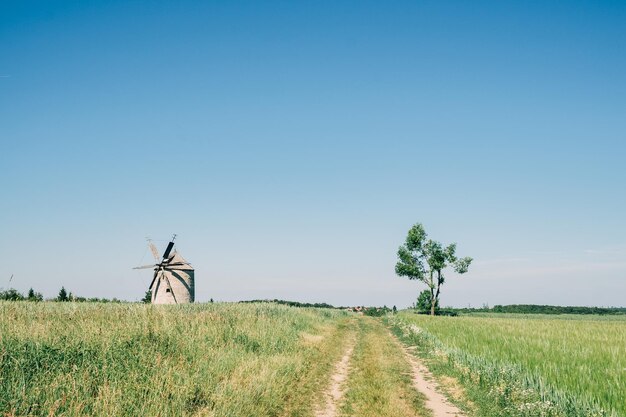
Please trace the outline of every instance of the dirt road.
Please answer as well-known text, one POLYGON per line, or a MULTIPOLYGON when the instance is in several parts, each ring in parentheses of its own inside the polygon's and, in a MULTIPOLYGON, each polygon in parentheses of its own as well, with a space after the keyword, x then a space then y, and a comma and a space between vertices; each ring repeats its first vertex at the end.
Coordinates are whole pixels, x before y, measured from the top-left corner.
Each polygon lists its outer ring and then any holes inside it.
POLYGON ((463 413, 443 395, 430 371, 378 320, 370 317, 360 317, 346 333, 342 357, 337 361, 322 397, 324 399, 316 406, 315 417, 364 416, 378 417, 391 416, 440 417, 466 417, 463 413))

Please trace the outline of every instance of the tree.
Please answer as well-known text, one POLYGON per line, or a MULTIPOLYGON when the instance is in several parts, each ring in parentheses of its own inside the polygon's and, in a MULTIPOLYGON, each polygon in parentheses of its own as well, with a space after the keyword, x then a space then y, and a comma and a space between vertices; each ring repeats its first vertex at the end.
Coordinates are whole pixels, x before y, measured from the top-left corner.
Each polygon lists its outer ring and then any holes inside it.
POLYGON ((141 301, 144 303, 151 303, 152 295, 152 293, 150 289, 148 290, 147 290, 144 296, 141 301))
POLYGON ((63 302, 69 301, 68 295, 67 292, 64 287, 62 287, 56 299, 56 301, 63 302))
POLYGON ((41 293, 35 292, 33 288, 30 288, 27 295, 27 300, 30 301, 43 301, 43 296, 41 293))
POLYGON ((15 289, 11 288, 4 291, 0 291, 0 300, 11 301, 21 301, 25 299, 23 295, 15 289))
POLYGON ((445 279, 443 271, 449 266, 453 267, 454 271, 460 274, 466 273, 472 261, 470 257, 456 258, 456 244, 453 243, 445 247, 439 242, 429 239, 422 225, 417 223, 409 230, 405 242, 398 250, 398 261, 395 267, 395 271, 398 276, 404 276, 412 280, 417 280, 426 284, 430 293, 430 314, 435 315, 436 306, 438 305, 440 292, 445 279))

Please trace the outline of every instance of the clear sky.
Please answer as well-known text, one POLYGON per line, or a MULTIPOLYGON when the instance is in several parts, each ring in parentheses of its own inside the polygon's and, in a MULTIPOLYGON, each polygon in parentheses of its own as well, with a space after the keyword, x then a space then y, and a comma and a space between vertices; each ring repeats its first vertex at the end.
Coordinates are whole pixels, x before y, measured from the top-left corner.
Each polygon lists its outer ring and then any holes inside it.
POLYGON ((139 300, 151 280, 150 272, 130 269, 151 261, 144 237, 151 236, 162 248, 174 232, 181 254, 195 266, 198 301, 270 298, 328 302, 338 305, 411 305, 422 287, 394 274, 397 249, 413 222, 422 222, 433 239, 458 243, 458 255, 476 258, 468 275, 449 274, 441 304, 457 306, 518 303, 626 306, 626 1, 513 2, 367 1, 274 2, 40 1, 4 0, 0 4, 0 287, 27 290, 30 286, 52 298, 62 285, 79 295, 139 300))

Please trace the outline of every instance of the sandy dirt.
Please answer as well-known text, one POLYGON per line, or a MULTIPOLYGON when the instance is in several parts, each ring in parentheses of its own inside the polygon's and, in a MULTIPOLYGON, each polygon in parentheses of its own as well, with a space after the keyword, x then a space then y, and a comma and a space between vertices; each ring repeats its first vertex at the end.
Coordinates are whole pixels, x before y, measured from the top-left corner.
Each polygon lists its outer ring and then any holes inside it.
POLYGON ((410 364, 412 369, 412 379, 414 387, 426 397, 425 406, 432 410, 434 417, 465 417, 465 415, 443 395, 439 392, 439 388, 432 374, 414 355, 410 353, 409 348, 405 347, 396 337, 390 334, 390 335, 404 352, 406 359, 410 364))
POLYGON ((348 345, 341 359, 336 365, 330 380, 330 385, 324 394, 325 402, 315 413, 315 417, 336 417, 338 414, 338 410, 345 392, 345 382, 348 376, 349 370, 349 365, 356 341, 354 337, 348 343, 348 345))

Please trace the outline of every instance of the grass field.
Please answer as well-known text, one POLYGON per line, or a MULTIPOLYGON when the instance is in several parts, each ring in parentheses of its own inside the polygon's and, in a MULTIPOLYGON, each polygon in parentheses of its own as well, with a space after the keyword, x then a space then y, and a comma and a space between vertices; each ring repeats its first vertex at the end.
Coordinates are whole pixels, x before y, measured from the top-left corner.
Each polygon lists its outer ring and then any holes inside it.
POLYGON ((405 341, 422 346, 421 353, 429 357, 431 366, 440 368, 441 372, 454 368, 453 375, 459 377, 475 396, 475 401, 483 404, 482 415, 517 415, 538 416, 547 415, 584 416, 597 415, 626 416, 626 317, 601 317, 521 315, 492 315, 453 317, 430 317, 403 312, 395 322, 403 332, 405 341))
POLYGON ((407 312, 378 319, 334 310, 290 307, 273 304, 204 304, 169 306, 155 306, 139 304, 0 302, 0 416, 224 416, 395 417, 399 416, 428 417, 434 414, 426 406, 428 398, 413 386, 415 371, 406 352, 412 352, 431 368, 442 390, 470 417, 545 417, 626 416, 626 319, 620 318, 533 316, 494 316, 426 317, 407 312), (385 323, 412 349, 405 350, 392 336, 385 323))
POLYGON ((429 417, 422 396, 411 387, 410 368, 398 344, 393 342, 381 320, 328 309, 296 308, 271 304, 211 304, 168 306, 132 304, 0 302, 0 415, 7 416, 316 416, 429 417), (338 361, 346 356, 341 399, 332 399, 329 392, 338 361))
POLYGON ((298 309, 274 305, 210 304, 178 306, 150 306, 134 304, 1 302, 0 307, 0 414, 12 415, 115 416, 171 416, 188 415, 239 416, 308 415, 342 347, 342 328, 348 318, 345 313, 329 310, 298 309))

